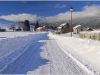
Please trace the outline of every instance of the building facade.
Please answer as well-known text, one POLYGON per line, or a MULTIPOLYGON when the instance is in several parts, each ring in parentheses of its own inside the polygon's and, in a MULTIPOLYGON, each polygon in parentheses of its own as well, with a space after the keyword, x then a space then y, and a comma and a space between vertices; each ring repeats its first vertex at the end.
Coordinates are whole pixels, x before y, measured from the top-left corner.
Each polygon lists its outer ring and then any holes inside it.
POLYGON ((70 30, 69 24, 67 23, 63 23, 65 24, 62 24, 58 27, 57 28, 58 32, 65 33, 69 32, 70 30))
POLYGON ((87 28, 81 25, 76 25, 78 26, 73 27, 73 34, 78 34, 82 31, 86 31, 87 29, 87 28))

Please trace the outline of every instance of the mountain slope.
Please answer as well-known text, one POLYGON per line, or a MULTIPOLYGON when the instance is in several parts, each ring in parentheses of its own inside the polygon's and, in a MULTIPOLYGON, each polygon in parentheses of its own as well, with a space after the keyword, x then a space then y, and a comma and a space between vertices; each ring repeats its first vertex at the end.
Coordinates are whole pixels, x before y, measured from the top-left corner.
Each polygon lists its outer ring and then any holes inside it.
MULTIPOLYGON (((89 17, 74 18, 74 20, 72 17, 72 23, 73 27, 80 24, 87 27, 98 28, 100 28, 100 16, 91 16, 89 17)), ((64 21, 52 23, 48 24, 51 26, 59 26, 61 24, 65 23, 69 23, 70 25, 70 20, 66 20, 67 21, 64 21)), ((65 18, 67 19, 67 17, 65 18)), ((74 15, 73 14, 73 16, 74 16, 74 15)))

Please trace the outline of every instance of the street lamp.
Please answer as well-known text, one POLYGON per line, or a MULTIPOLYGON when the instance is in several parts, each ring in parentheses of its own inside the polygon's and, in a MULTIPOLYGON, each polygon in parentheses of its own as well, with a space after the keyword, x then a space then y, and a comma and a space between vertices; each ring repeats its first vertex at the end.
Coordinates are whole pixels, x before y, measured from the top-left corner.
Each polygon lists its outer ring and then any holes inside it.
POLYGON ((73 8, 71 6, 70 10, 71 14, 71 21, 70 26, 71 38, 72 36, 72 14, 73 8))

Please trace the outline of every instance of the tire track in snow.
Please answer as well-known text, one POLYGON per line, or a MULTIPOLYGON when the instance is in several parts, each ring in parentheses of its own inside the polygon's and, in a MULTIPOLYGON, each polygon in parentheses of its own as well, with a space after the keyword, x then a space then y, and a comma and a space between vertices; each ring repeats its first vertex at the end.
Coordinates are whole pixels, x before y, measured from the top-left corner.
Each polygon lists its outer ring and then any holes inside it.
MULTIPOLYGON (((80 71, 81 68, 79 68, 79 66, 75 64, 73 61, 70 59, 69 56, 66 56, 66 54, 64 52, 62 52, 62 50, 59 48, 59 46, 57 46, 56 42, 53 40, 52 41, 54 41, 54 42, 51 43, 52 44, 52 46, 55 46, 56 45, 57 48, 55 50, 54 49, 51 51, 52 53, 49 54, 53 54, 51 56, 53 56, 51 61, 53 62, 54 65, 56 65, 59 64, 61 66, 62 65, 62 68, 60 68, 60 70, 58 69, 60 67, 56 66, 54 68, 57 70, 58 73, 55 74, 58 74, 61 73, 61 74, 82 74, 83 73, 83 74, 86 74, 86 72, 82 70, 80 71), (67 59, 64 58, 64 57, 67 57, 67 59), (55 62, 56 64, 54 64, 55 62), (72 64, 74 64, 73 66, 72 64), (56 69, 56 67, 58 68, 56 69), (66 67, 68 67, 67 69, 66 67), (78 69, 77 69, 78 66, 78 69), (53 44, 53 43, 55 43, 53 44), (58 49, 57 48, 58 48, 58 49), (53 51, 53 52, 52 52, 53 51), (54 59, 53 58, 54 58, 54 59), (52 61, 53 60, 53 61, 52 61), (75 66, 76 65, 76 66, 75 66), (83 71, 83 72, 82 72, 83 71)), ((49 52, 50 50, 47 49, 49 52)))
POLYGON ((65 51, 64 53, 58 44, 57 44, 55 40, 48 37, 46 36, 48 35, 44 35, 38 42, 37 44, 36 44, 31 48, 25 52, 17 59, 6 68, 2 73, 11 74, 26 74, 24 73, 31 74, 57 74, 55 75, 62 74, 88 74, 86 70, 85 70, 78 64, 73 59, 70 55, 65 53, 65 51))
MULTIPOLYGON (((39 48, 44 44, 39 42, 38 42, 34 45, 32 45, 34 46, 30 48, 26 51, 12 63, 8 65, 9 66, 0 73, 3 74, 26 74, 28 71, 33 70, 37 68, 39 68, 37 67, 43 64, 37 64, 39 63, 38 60, 38 59, 43 60, 40 56, 41 49, 39 48)), ((42 39, 42 38, 41 37, 41 39, 42 39)), ((47 61, 47 60, 46 59, 46 61, 47 61)))
POLYGON ((45 58, 45 56, 48 60, 49 58, 49 63, 41 66, 37 69, 35 71, 31 71, 27 73, 30 74, 87 74, 85 71, 80 68, 80 66, 78 66, 75 62, 74 63, 72 59, 71 61, 71 58, 64 53, 60 48, 56 42, 55 43, 54 39, 51 39, 47 40, 43 40, 46 42, 43 46, 42 48, 43 50, 43 55, 40 56, 45 58))
POLYGON ((77 63, 75 64, 78 64, 81 68, 87 72, 87 74, 92 74, 93 75, 95 74, 91 71, 80 62, 76 59, 70 54, 66 51, 58 44, 56 40, 55 39, 56 42, 63 51, 75 62, 77 63))

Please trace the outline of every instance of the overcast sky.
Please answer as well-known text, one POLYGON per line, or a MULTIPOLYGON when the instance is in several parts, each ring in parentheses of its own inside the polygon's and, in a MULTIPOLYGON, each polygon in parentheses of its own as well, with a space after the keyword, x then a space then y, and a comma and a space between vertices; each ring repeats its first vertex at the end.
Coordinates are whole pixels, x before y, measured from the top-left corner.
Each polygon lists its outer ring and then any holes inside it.
POLYGON ((50 23, 63 21, 71 19, 70 18, 70 11, 69 11, 71 6, 73 7, 73 11, 72 15, 74 15, 71 17, 76 18, 82 17, 93 16, 100 15, 100 1, 0 1, 0 18, 11 21, 24 21, 26 19, 32 22, 34 22, 38 21, 50 23))

